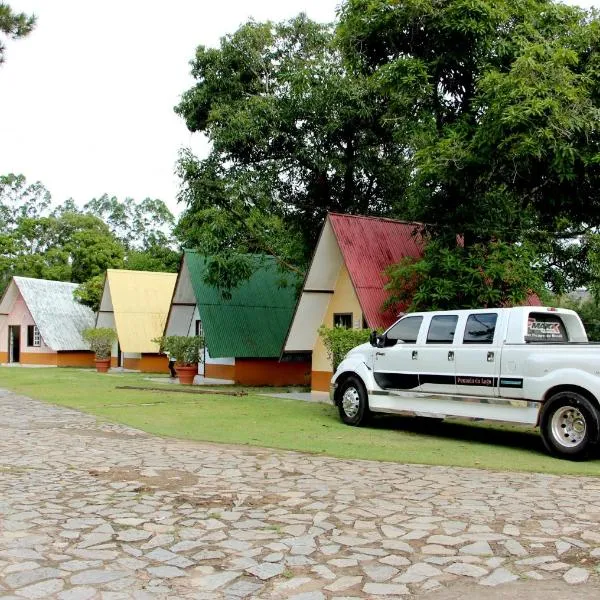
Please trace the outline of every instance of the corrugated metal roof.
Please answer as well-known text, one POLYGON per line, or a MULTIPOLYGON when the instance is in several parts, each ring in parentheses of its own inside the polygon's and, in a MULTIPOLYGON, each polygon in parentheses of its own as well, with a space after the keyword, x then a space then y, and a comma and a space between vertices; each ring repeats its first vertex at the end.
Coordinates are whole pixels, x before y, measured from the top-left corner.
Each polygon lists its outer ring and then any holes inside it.
POLYGON ((384 274, 385 269, 407 257, 418 258, 422 255, 423 241, 418 232, 419 224, 379 218, 337 214, 332 213, 328 216, 363 311, 364 316, 370 328, 388 327, 398 318, 395 310, 382 313, 381 308, 388 295, 384 289, 387 279, 384 274))
POLYGON ((95 315, 90 308, 79 303, 73 298, 73 292, 79 285, 72 283, 37 279, 15 276, 13 279, 21 294, 35 322, 46 345, 56 351, 89 350, 89 345, 81 338, 81 333, 84 329, 94 327, 95 315))
POLYGON ((231 292, 231 299, 224 299, 219 290, 206 284, 204 278, 207 268, 207 257, 189 249, 185 254, 185 264, 188 268, 197 303, 206 341, 211 357, 266 358, 279 357, 292 316, 296 301, 296 279, 287 275, 290 285, 281 288, 282 276, 273 257, 256 257, 257 268, 249 280, 243 283, 231 292))
POLYGON ((115 321, 116 329, 122 351, 130 353, 155 353, 159 350, 158 345, 151 340, 162 336, 176 281, 177 274, 169 273, 108 269, 105 284, 109 289, 115 321))

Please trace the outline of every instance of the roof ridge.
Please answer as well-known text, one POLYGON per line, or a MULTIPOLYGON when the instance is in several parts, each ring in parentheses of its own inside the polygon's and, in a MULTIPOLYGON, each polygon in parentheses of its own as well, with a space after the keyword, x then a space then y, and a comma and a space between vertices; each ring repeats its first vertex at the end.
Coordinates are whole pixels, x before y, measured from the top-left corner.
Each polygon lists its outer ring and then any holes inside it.
POLYGON ((14 280, 18 280, 35 281, 54 284, 58 284, 74 286, 78 287, 80 285, 79 283, 48 279, 30 277, 18 275, 14 275, 13 278, 14 280))
POLYGON ((106 270, 107 272, 112 271, 110 272, 129 273, 151 274, 156 275, 172 275, 177 276, 176 272, 152 271, 141 270, 123 269, 117 269, 111 268, 106 270))
POLYGON ((331 211, 327 213, 329 217, 331 216, 360 219, 382 221, 400 224, 413 225, 419 225, 423 227, 424 223, 417 221, 408 221, 386 217, 375 216, 365 215, 357 215, 353 214, 341 213, 331 211))

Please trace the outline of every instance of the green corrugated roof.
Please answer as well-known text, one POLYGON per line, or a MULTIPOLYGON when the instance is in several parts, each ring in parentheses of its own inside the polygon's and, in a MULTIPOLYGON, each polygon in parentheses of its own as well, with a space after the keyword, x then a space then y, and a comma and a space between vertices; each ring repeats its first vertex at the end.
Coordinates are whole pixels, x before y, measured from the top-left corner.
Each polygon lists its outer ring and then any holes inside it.
POLYGON ((296 281, 291 278, 291 284, 286 287, 280 287, 282 276, 273 257, 256 257, 258 267, 249 280, 232 290, 230 299, 224 299, 220 291, 204 282, 207 265, 206 257, 194 251, 185 250, 185 258, 204 331, 205 340, 211 357, 268 358, 279 357, 283 346, 296 304, 296 281))

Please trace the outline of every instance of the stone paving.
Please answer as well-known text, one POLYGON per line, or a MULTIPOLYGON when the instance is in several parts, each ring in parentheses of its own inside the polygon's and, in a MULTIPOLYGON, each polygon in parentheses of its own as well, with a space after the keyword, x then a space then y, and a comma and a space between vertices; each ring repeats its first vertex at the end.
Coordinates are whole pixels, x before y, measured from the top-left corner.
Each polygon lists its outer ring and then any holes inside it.
POLYGON ((127 427, 99 422, 89 415, 41 403, 0 389, 0 598, 57 598, 61 600, 149 598, 338 600, 356 598, 407 598, 471 588, 477 598, 529 582, 571 588, 577 597, 584 588, 592 599, 600 596, 600 479, 488 472, 475 470, 344 460, 263 449, 186 442, 155 437, 127 427))

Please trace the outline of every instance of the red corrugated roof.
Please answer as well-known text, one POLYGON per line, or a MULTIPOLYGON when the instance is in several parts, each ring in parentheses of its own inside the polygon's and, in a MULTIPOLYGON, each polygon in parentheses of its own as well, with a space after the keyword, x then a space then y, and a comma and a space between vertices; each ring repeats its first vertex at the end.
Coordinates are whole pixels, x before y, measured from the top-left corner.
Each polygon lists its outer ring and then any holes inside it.
POLYGON ((381 308, 387 297, 384 287, 387 282, 384 272, 386 268, 407 257, 418 258, 422 255, 422 239, 418 232, 419 224, 380 218, 329 213, 329 218, 369 328, 388 328, 397 318, 397 311, 389 310, 385 313, 381 313, 381 308))
MULTIPOLYGON (((422 256, 423 240, 419 233, 420 223, 398 221, 390 219, 330 213, 329 218, 369 328, 388 328, 398 319, 398 310, 389 310, 382 314, 382 307, 388 295, 384 288, 388 281, 384 271, 390 266, 407 257, 418 259, 422 256)), ((530 294, 525 305, 540 306, 542 303, 537 295, 530 294)))

